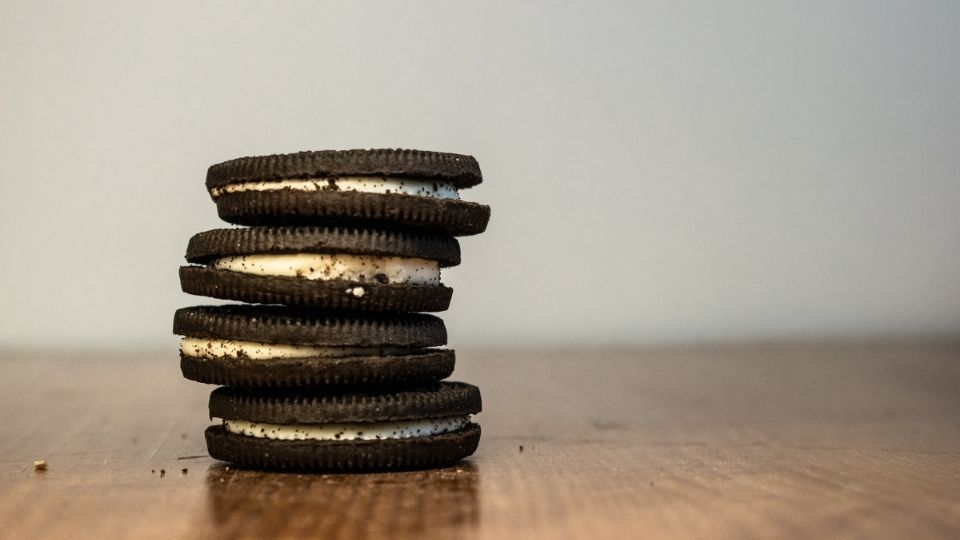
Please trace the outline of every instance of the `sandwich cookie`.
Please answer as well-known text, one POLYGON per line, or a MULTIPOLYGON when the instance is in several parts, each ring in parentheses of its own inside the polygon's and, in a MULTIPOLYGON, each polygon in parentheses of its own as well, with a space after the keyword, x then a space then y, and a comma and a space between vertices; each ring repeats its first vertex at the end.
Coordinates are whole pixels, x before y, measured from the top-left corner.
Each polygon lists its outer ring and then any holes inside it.
POLYGON ((196 234, 188 243, 186 260, 194 265, 180 267, 181 289, 187 293, 243 302, 349 310, 392 312, 435 312, 447 309, 453 291, 440 283, 440 268, 460 264, 460 249, 457 240, 448 236, 420 233, 325 227, 253 227, 233 229, 218 229, 196 234))
POLYGON ((434 230, 453 235, 472 235, 485 231, 490 214, 488 206, 461 200, 459 191, 483 182, 478 162, 471 156, 449 153, 409 150, 378 149, 374 150, 315 151, 290 154, 238 158, 211 166, 207 172, 206 186, 217 207, 219 216, 227 222, 243 225, 374 224, 434 230))
POLYGON ((477 387, 465 383, 443 382, 418 388, 389 391, 354 391, 343 393, 285 393, 244 390, 228 387, 219 388, 211 394, 209 404, 210 417, 222 420, 222 424, 208 427, 206 433, 208 451, 213 458, 245 466, 265 468, 330 470, 338 471, 429 467, 453 463, 472 454, 479 443, 480 427, 471 421, 471 416, 481 411, 481 397, 477 387))
POLYGON ((227 305, 190 307, 177 310, 174 319, 174 333, 183 336, 180 347, 181 371, 187 379, 205 383, 243 387, 318 387, 334 385, 377 385, 410 384, 437 381, 450 375, 454 369, 455 355, 453 350, 432 348, 446 344, 446 330, 441 318, 421 314, 388 315, 375 318, 358 314, 328 313, 276 306, 227 305))

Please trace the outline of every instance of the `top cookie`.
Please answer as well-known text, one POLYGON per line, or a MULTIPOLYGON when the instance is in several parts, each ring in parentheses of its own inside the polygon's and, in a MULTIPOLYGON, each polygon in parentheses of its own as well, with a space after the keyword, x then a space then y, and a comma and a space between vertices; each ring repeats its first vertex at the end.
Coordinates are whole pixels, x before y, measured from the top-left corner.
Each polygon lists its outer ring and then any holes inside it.
POLYGON ((377 224, 440 231, 453 235, 477 234, 485 230, 490 211, 488 206, 460 200, 459 190, 481 183, 482 175, 477 161, 470 155, 412 150, 379 149, 375 150, 314 151, 291 154, 239 158, 211 166, 208 171, 206 185, 222 219, 240 225, 308 225, 333 223, 377 224))

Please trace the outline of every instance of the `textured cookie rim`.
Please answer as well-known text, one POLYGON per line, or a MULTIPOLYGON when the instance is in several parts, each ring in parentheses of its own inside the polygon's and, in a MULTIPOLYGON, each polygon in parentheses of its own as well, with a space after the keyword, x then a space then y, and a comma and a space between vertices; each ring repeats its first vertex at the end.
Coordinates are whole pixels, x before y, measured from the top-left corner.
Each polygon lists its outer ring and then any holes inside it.
POLYGON ((339 280, 323 281, 281 276, 263 276, 197 266, 182 266, 179 270, 182 291, 189 294, 257 304, 278 304, 296 307, 314 307, 338 310, 381 312, 438 312, 446 310, 449 306, 453 290, 443 285, 428 286, 424 285, 365 283, 339 280))
POLYGON ((238 358, 200 358, 180 354, 181 372, 185 378, 202 383, 247 388, 313 388, 352 385, 381 385, 418 384, 440 380, 452 375, 455 363, 455 352, 450 349, 413 351, 409 354, 388 356, 361 356, 334 358, 322 357, 291 358, 258 360, 238 358))
POLYGON ((189 239, 185 259, 192 263, 203 263, 221 257, 260 254, 295 253, 343 253, 347 254, 417 258, 437 261, 443 268, 460 264, 460 247, 457 239, 444 235, 362 228, 322 227, 309 226, 305 227, 259 227, 210 229, 194 235, 189 239))
POLYGON ((439 317, 423 314, 399 314, 377 315, 357 313, 328 312, 279 306, 247 305, 225 305, 221 306, 194 306, 177 309, 174 317, 173 334, 204 339, 221 339, 302 345, 335 346, 396 346, 414 348, 441 346, 447 343, 447 334, 444 322, 439 317))
POLYGON ((490 216, 490 207, 479 203, 454 199, 442 199, 396 194, 380 194, 353 192, 301 191, 284 189, 272 191, 226 193, 214 198, 219 217, 230 223, 253 226, 264 226, 344 224, 390 226, 441 231, 454 236, 468 236, 485 232, 490 216))
POLYGON ((473 156, 453 153, 407 149, 352 149, 348 150, 332 150, 304 151, 293 153, 242 157, 218 163, 208 168, 206 183, 207 189, 240 182, 308 178, 323 178, 353 175, 383 175, 425 180, 440 180, 449 182, 461 189, 482 183, 482 175, 478 162, 473 156))
POLYGON ((232 463, 244 467, 289 470, 320 470, 346 472, 357 471, 430 468, 455 463, 475 453, 481 436, 480 425, 471 423, 459 430, 442 434, 415 438, 354 441, 285 441, 251 437, 230 433, 221 425, 211 425, 204 432, 209 454, 215 459, 232 463))
POLYGON ((354 422, 376 422, 436 418, 477 414, 482 410, 481 394, 476 386, 459 382, 440 382, 414 387, 404 387, 388 389, 352 388, 337 392, 283 391, 239 389, 222 386, 211 393, 208 404, 210 418, 281 424, 304 424, 354 422))

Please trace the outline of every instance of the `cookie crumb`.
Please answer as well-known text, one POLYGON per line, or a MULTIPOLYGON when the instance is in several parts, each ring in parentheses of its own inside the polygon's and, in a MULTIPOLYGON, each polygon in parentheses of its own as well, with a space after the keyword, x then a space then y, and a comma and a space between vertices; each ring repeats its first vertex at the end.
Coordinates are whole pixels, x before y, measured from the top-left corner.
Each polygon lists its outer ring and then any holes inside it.
POLYGON ((182 476, 183 475, 186 475, 188 473, 188 469, 187 468, 183 468, 181 471, 182 476))
POLYGON ((524 449, 523 445, 519 445, 519 451, 521 454, 524 450, 524 449))
POLYGON ((165 475, 165 469, 160 469, 160 478, 163 478, 165 475))
POLYGON ((33 467, 35 471, 46 471, 48 467, 47 462, 44 460, 35 460, 33 463, 33 467))
POLYGON ((155 469, 151 469, 151 474, 155 474, 155 469))

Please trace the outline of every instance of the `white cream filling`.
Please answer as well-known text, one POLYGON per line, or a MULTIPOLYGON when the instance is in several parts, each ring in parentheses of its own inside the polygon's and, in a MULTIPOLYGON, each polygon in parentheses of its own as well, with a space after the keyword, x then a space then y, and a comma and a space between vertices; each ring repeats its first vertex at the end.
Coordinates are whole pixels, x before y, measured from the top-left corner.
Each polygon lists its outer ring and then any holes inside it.
MULTIPOLYGON (((210 264, 211 268, 260 275, 295 277, 316 280, 342 280, 372 283, 440 285, 440 270, 438 262, 425 259, 383 256, 335 254, 291 253, 289 254, 260 254, 226 257, 213 260, 210 264)), ((362 297, 363 291, 358 292, 354 290, 352 294, 362 297)))
POLYGON ((469 423, 470 415, 430 419, 390 422, 350 423, 310 424, 280 424, 258 423, 239 420, 222 420, 226 430, 232 433, 259 438, 282 440, 375 440, 420 437, 445 433, 461 429, 469 423))
POLYGON ((383 194, 399 194, 444 199, 460 199, 458 189, 451 183, 408 179, 388 176, 342 176, 331 178, 291 179, 247 182, 231 184, 210 189, 210 193, 215 198, 223 194, 250 191, 274 191, 287 189, 298 191, 344 191, 383 194))
POLYGON ((353 356, 377 356, 402 354, 411 350, 398 347, 332 347, 284 344, 270 344, 246 341, 199 338, 187 336, 182 339, 180 345, 180 351, 187 356, 197 358, 245 358, 257 360, 290 358, 321 357, 335 358, 353 356))

